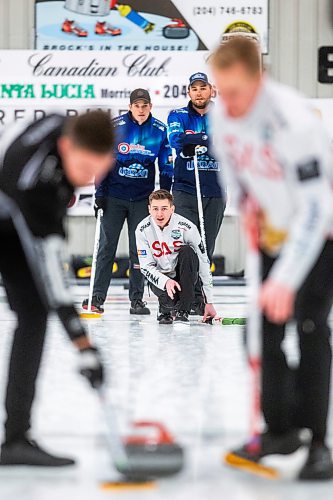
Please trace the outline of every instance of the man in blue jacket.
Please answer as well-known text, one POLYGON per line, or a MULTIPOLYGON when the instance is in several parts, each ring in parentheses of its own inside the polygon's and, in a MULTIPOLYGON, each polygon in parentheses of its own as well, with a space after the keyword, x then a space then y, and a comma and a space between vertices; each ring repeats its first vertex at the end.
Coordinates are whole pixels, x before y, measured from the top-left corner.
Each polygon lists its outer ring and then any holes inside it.
MULTIPOLYGON (((193 158, 196 145, 205 146, 206 153, 198 155, 199 176, 200 180, 208 257, 211 261, 214 252, 215 244, 222 222, 226 203, 225 192, 220 184, 219 178, 220 164, 210 153, 211 146, 209 142, 210 133, 208 112, 212 104, 213 90, 206 74, 200 72, 192 75, 189 81, 188 93, 190 100, 186 107, 171 111, 168 118, 168 134, 170 145, 175 153, 173 194, 177 213, 190 220, 199 227, 199 220, 193 158)), ((205 307, 199 285, 196 291, 196 301, 193 308, 197 314, 202 314, 205 307)))
MULTIPOLYGON (((103 210, 100 241, 93 294, 92 310, 101 313, 105 312, 103 306, 111 279, 114 260, 121 231, 126 219, 128 227, 130 262, 130 281, 129 296, 131 303, 130 314, 151 314, 143 301, 144 287, 144 278, 140 271, 135 238, 135 231, 137 226, 148 214, 148 199, 150 194, 155 188, 155 163, 157 159, 160 175, 160 187, 167 190, 171 189, 173 170, 171 150, 168 142, 166 125, 152 116, 151 111, 152 107, 150 95, 146 89, 136 89, 130 94, 129 112, 118 117, 113 120, 116 138, 114 155, 116 159, 115 166, 101 184, 97 188, 95 196, 95 209, 96 215, 99 209, 103 210)), ((87 309, 88 303, 87 299, 83 301, 82 308, 87 309)))

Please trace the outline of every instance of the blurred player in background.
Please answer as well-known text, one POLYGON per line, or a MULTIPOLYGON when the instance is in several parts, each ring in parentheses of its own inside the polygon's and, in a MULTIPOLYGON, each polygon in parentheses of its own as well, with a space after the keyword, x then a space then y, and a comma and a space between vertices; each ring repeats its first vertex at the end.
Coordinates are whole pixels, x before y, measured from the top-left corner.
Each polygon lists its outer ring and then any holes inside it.
POLYGON ((189 323, 189 316, 195 293, 195 287, 200 275, 203 287, 205 305, 204 310, 204 321, 217 315, 213 303, 213 287, 209 261, 201 237, 197 228, 191 221, 179 215, 174 213, 175 209, 172 195, 164 190, 156 190, 149 196, 149 209, 150 215, 141 222, 136 231, 136 238, 141 271, 148 280, 153 291, 159 300, 159 313, 158 320, 160 324, 173 324, 172 312, 176 309, 175 322, 189 323))
MULTIPOLYGON (((130 94, 129 112, 114 119, 113 123, 115 130, 116 140, 114 150, 116 161, 115 166, 99 186, 96 191, 95 206, 96 214, 99 209, 103 209, 100 243, 97 260, 92 302, 92 310, 101 313, 105 312, 103 307, 111 280, 114 261, 121 231, 126 219, 128 226, 129 248, 130 257, 129 296, 131 303, 130 314, 149 315, 150 311, 143 300, 144 290, 144 278, 140 271, 135 238, 135 230, 140 221, 148 215, 148 197, 155 187, 155 162, 158 161, 161 188, 170 190, 172 182, 173 170, 171 152, 167 137, 167 126, 151 115, 152 105, 150 95, 146 89, 136 89, 130 94)), ((88 306, 88 298, 81 304, 85 310, 88 306)))
POLYGON ((259 247, 262 271, 262 285, 259 294, 259 302, 262 313, 262 408, 267 428, 261 436, 259 449, 250 443, 232 453, 243 459, 258 462, 264 456, 277 453, 290 454, 303 444, 299 430, 306 427, 313 433, 307 460, 300 473, 300 479, 328 479, 333 477, 333 465, 330 452, 326 442, 326 433, 331 371, 331 350, 328 317, 332 305, 333 291, 333 243, 330 238, 333 214, 331 185, 333 160, 329 140, 319 120, 309 108, 304 99, 291 89, 273 82, 261 75, 258 46, 249 39, 237 37, 217 48, 211 59, 213 74, 220 97, 212 115, 215 150, 224 165, 227 185, 242 214, 250 243, 259 247), (300 353, 299 367, 289 367, 282 344, 285 336, 286 322, 292 318, 296 319, 300 353))
MULTIPOLYGON (((210 140, 211 130, 208 112, 212 105, 211 100, 214 94, 214 90, 209 82, 206 74, 200 72, 192 75, 189 80, 188 93, 190 100, 186 107, 171 111, 168 118, 168 134, 170 145, 175 151, 176 156, 174 166, 174 181, 173 190, 176 212, 191 221, 199 228, 199 218, 193 159, 196 146, 203 146, 207 148, 205 153, 198 155, 198 164, 203 206, 205 231, 208 257, 212 260, 216 241, 223 219, 226 202, 225 193, 222 187, 219 172, 221 168, 220 164, 214 157, 211 150, 210 140)), ((204 302, 199 281, 196 290, 196 295, 193 309, 196 314, 202 315, 204 310, 204 302)))
POLYGON ((88 378, 93 387, 97 387, 103 382, 103 371, 98 351, 90 342, 74 307, 64 269, 64 248, 65 242, 64 217, 75 187, 89 184, 93 178, 102 179, 112 164, 113 130, 109 116, 101 111, 94 112, 69 119, 53 114, 32 124, 16 126, 1 137, 0 214, 0 271, 10 306, 17 318, 17 326, 14 336, 10 362, 6 399, 5 439, 1 447, 0 465, 64 466, 73 464, 74 460, 54 456, 41 449, 29 436, 31 409, 35 393, 35 385, 42 354, 49 312, 56 311, 69 337, 80 353, 80 372, 88 378))

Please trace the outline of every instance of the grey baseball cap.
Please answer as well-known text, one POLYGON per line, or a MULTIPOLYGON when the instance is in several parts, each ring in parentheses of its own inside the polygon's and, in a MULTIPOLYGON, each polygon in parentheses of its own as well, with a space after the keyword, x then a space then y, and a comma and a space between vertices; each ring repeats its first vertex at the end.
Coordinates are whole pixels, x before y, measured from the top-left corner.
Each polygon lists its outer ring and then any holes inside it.
POLYGON ((142 100, 147 101, 145 102, 151 103, 151 100, 149 92, 145 89, 140 88, 133 90, 131 94, 130 95, 130 104, 132 104, 137 101, 142 100))

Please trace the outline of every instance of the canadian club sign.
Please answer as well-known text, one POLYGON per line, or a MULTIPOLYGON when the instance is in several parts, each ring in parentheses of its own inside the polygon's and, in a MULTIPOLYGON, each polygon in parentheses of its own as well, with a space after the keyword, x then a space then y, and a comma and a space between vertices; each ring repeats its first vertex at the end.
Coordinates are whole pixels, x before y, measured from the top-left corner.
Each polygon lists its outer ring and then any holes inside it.
MULTIPOLYGON (((144 53, 132 53, 124 55, 120 58, 115 58, 114 55, 105 57, 101 60, 100 58, 92 57, 89 53, 84 55, 84 61, 82 65, 78 65, 75 57, 71 54, 67 59, 67 64, 60 63, 60 61, 56 64, 54 54, 38 52, 32 55, 28 60, 28 64, 31 68, 34 76, 47 77, 67 76, 70 77, 107 77, 127 76, 132 77, 136 76, 143 77, 165 77, 169 76, 168 66, 171 60, 169 56, 158 57, 144 53), (114 59, 119 59, 113 64, 114 59)), ((57 58, 61 60, 64 58, 57 58)))
POLYGON ((27 110, 34 109, 39 117, 42 110, 54 108, 64 110, 69 114, 78 109, 92 109, 97 107, 112 109, 117 114, 128 109, 129 97, 132 90, 139 87, 146 88, 151 94, 155 115, 165 121, 170 108, 184 106, 188 100, 187 89, 189 76, 198 71, 207 71, 206 63, 207 51, 196 52, 196 57, 184 59, 181 53, 172 54, 163 52, 149 53, 135 52, 81 52, 17 51, 10 51, 0 51, 0 129, 9 122, 22 119, 28 115, 27 110))
POLYGON ((97 106, 108 105, 127 106, 130 92, 135 88, 140 87, 146 88, 151 92, 153 101, 156 106, 166 106, 181 105, 186 102, 188 78, 194 72, 207 70, 206 65, 207 52, 202 52, 194 58, 189 58, 184 62, 182 54, 132 52, 117 52, 110 54, 103 52, 79 52, 74 54, 68 51, 63 53, 42 51, 0 51, 0 100, 2 104, 22 101, 34 103, 45 102, 56 103, 62 101, 76 102, 80 104, 97 106))

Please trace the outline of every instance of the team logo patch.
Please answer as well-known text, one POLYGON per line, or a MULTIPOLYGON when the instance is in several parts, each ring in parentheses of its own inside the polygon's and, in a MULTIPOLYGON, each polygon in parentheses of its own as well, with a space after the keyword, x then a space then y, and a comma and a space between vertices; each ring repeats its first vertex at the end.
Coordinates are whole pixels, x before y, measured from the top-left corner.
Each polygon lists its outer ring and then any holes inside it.
POLYGON ((179 230, 172 230, 171 233, 171 237, 176 240, 180 239, 181 237, 181 231, 179 230))
POLYGON ((320 169, 318 161, 315 159, 313 160, 303 164, 299 165, 297 171, 299 180, 301 181, 305 181, 320 177, 320 169))
POLYGON ((122 142, 124 143, 119 143, 118 147, 118 151, 123 154, 128 154, 130 150, 130 145, 127 143, 126 143, 122 142))
MULTIPOLYGON (((198 161, 198 169, 204 171, 212 171, 216 172, 220 171, 220 163, 210 158, 207 154, 203 154, 198 161)), ((186 162, 186 170, 189 171, 193 171, 194 169, 194 164, 193 160, 186 162)))
POLYGON ((192 75, 191 79, 192 81, 199 80, 204 81, 204 83, 207 79, 207 76, 205 74, 198 72, 200 73, 197 73, 193 75, 192 75))
POLYGON ((138 255, 139 256, 144 257, 142 256, 147 256, 147 251, 145 250, 139 250, 137 251, 138 255))
POLYGON ((128 167, 120 167, 118 173, 121 177, 134 178, 148 178, 149 173, 147 168, 146 170, 142 165, 137 163, 133 163, 128 167))

